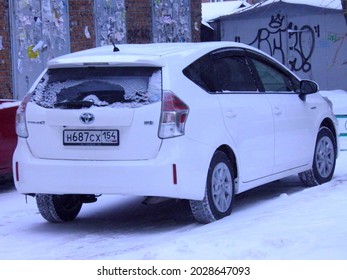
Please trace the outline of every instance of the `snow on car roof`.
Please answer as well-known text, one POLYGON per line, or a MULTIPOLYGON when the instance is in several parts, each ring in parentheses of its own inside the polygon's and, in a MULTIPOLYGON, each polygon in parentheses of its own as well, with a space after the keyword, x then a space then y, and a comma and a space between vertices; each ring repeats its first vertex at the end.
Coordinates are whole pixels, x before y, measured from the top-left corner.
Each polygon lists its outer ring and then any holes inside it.
MULTIPOLYGON (((48 62, 48 67, 51 68, 61 67, 62 65, 71 66, 96 65, 115 65, 119 66, 124 65, 148 66, 161 67, 165 65, 165 58, 170 57, 175 57, 179 58, 186 57, 194 53, 206 53, 217 48, 230 47, 240 47, 241 44, 233 42, 224 42, 183 43, 161 43, 139 44, 123 44, 117 45, 119 52, 113 52, 113 46, 104 46, 73 53, 58 57, 48 62)), ((243 47, 248 48, 248 46, 242 44, 243 47)))

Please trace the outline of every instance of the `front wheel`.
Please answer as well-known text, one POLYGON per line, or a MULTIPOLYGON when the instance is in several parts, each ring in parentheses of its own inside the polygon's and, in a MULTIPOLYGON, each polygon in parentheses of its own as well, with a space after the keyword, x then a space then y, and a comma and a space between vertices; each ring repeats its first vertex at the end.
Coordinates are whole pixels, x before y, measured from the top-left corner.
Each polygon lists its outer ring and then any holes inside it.
POLYGON ((299 177, 304 184, 309 187, 319 185, 327 182, 331 180, 334 173, 336 161, 336 148, 335 139, 331 131, 327 127, 322 127, 319 132, 317 137, 314 155, 313 165, 311 169, 305 172, 299 173, 299 177))
POLYGON ((202 201, 190 200, 190 206, 193 214, 196 220, 201 223, 209 223, 215 221, 231 214, 234 197, 234 177, 231 162, 224 152, 217 151, 214 155, 211 161, 208 172, 205 193, 205 195, 202 201))
POLYGON ((65 195, 43 194, 36 194, 36 201, 39 211, 43 218, 50 222, 55 223, 60 223, 70 221, 76 218, 80 211, 83 203, 82 202, 79 195, 65 195))

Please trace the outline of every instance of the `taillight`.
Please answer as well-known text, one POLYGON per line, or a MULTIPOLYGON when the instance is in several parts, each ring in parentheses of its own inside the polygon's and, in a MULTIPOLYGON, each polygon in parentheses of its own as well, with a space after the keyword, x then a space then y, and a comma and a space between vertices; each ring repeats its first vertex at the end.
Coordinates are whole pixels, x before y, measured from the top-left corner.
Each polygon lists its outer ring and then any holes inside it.
POLYGON ((19 137, 26 138, 28 137, 28 132, 26 122, 26 108, 28 103, 31 99, 32 95, 33 94, 29 93, 24 98, 22 102, 18 108, 16 114, 16 132, 19 137))
POLYGON ((184 135, 185 130, 185 126, 189 110, 189 107, 171 91, 164 91, 163 96, 161 116, 159 131, 159 138, 169 138, 184 135))

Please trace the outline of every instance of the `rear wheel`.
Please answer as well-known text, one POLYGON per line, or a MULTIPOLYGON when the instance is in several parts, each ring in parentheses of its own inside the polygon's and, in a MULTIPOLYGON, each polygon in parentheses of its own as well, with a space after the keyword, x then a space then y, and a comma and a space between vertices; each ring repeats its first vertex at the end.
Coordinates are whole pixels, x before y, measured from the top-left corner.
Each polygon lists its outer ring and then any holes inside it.
POLYGON ((311 169, 305 172, 299 173, 299 177, 304 184, 309 187, 314 186, 325 183, 331 180, 334 173, 336 161, 336 146, 334 137, 331 131, 327 127, 322 127, 318 134, 315 148, 313 165, 311 169))
POLYGON ((214 155, 211 161, 208 173, 205 192, 205 195, 202 201, 191 200, 190 205, 193 215, 198 222, 205 223, 209 223, 215 221, 231 214, 234 196, 234 177, 231 163, 226 154, 218 150, 214 155))
POLYGON ((55 223, 60 223, 70 221, 76 218, 80 211, 82 206, 82 202, 79 195, 65 195, 43 194, 36 194, 36 201, 39 211, 43 218, 50 222, 55 223))

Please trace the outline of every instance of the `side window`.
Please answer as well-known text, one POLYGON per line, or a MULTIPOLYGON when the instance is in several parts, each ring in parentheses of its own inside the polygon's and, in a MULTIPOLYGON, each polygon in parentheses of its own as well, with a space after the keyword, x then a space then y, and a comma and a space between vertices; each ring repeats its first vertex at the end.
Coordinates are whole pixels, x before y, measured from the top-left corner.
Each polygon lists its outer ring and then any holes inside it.
POLYGON ((189 79, 202 88, 206 91, 209 92, 214 92, 215 88, 213 80, 213 66, 211 62, 209 54, 197 60, 191 64, 183 70, 183 74, 189 79))
POLYGON ((260 79, 263 85, 265 91, 276 92, 292 92, 296 90, 298 86, 293 79, 292 79, 287 75, 283 73, 279 70, 272 66, 263 62, 253 59, 252 60, 257 71, 260 79))
POLYGON ((243 56, 224 56, 226 57, 216 58, 214 61, 215 71, 217 79, 217 91, 221 92, 236 91, 243 91, 241 92, 250 91, 257 91, 257 87, 254 79, 250 69, 246 61, 243 56))

